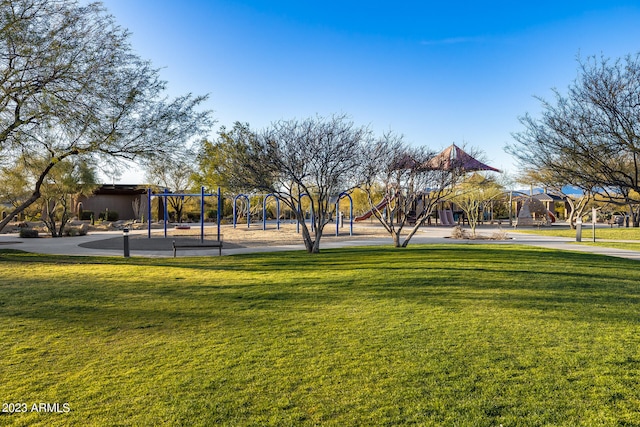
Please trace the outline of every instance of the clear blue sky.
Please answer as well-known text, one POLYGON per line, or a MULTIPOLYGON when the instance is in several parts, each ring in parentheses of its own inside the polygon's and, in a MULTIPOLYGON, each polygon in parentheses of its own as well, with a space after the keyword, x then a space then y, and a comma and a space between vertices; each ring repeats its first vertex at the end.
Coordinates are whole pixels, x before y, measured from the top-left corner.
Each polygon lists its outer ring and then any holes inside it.
MULTIPOLYGON (((415 1, 207 0, 104 0, 104 4, 120 25, 131 30, 133 49, 160 69, 172 95, 187 93, 210 94, 208 105, 220 125, 231 126, 234 121, 248 122, 254 129, 261 129, 278 120, 346 112, 357 124, 368 125, 378 134, 390 129, 405 135, 407 141, 441 150, 453 142, 483 149, 490 165, 515 173, 514 160, 502 150, 511 139, 511 134, 522 129, 517 117, 526 113, 539 114, 540 105, 533 95, 551 98, 551 87, 564 91, 577 75, 577 56, 602 55, 613 58, 640 52, 640 2, 636 1, 454 1, 415 1)), ((119 181, 132 182, 137 178, 129 172, 119 181)))

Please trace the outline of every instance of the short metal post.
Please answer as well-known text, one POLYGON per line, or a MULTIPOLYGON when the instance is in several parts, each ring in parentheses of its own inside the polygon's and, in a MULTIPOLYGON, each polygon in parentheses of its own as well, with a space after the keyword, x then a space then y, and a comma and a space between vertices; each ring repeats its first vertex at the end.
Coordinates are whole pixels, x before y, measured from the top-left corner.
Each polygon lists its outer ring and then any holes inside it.
POLYGON ((129 229, 124 227, 123 232, 124 252, 124 257, 126 258, 130 257, 129 238, 129 229))
POLYGON ((581 242, 582 238, 582 221, 581 219, 577 219, 576 222, 576 242, 581 242))
POLYGON ((596 230, 597 214, 597 210, 596 208, 592 208, 592 232, 593 242, 596 242, 596 230))

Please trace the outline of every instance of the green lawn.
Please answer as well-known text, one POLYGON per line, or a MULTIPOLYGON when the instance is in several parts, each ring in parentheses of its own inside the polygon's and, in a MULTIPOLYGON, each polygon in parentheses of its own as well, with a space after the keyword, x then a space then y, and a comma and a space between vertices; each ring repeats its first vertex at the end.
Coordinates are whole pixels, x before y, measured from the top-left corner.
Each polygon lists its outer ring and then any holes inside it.
MULTIPOLYGON (((593 230, 590 224, 585 224, 582 229, 582 240, 580 244, 631 250, 640 251, 640 228, 630 228, 622 227, 604 228, 600 227, 596 228, 596 242, 593 242, 593 230)), ((573 230, 568 227, 554 226, 549 228, 529 229, 517 229, 516 232, 549 236, 575 238, 577 230, 573 230)))
MULTIPOLYGON (((604 227, 596 227, 596 238, 610 240, 636 240, 640 242, 640 228, 627 227, 616 227, 612 228, 604 227)), ((513 232, 545 235, 548 236, 565 237, 576 238, 576 230, 572 230, 567 226, 551 226, 553 227, 529 228, 517 228, 513 232)), ((590 223, 582 225, 582 234, 583 240, 592 238, 592 227, 590 223)))
POLYGON ((32 426, 281 425, 456 425, 460 426, 603 425, 640 425, 640 267, 635 261, 509 245, 430 245, 396 249, 385 247, 328 250, 314 257, 298 252, 226 257, 164 259, 80 258, 0 252, 0 395, 4 403, 27 403, 28 413, 0 414, 0 425, 32 426), (61 412, 68 403, 69 413, 32 413, 33 403, 59 403, 61 412))

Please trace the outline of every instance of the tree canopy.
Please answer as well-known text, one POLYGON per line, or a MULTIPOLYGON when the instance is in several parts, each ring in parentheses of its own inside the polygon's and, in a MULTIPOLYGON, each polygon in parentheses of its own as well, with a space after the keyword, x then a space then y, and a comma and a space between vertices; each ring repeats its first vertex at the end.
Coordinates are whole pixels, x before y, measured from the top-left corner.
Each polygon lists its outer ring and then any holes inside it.
POLYGON ((515 142, 507 148, 520 162, 524 168, 544 170, 553 175, 552 181, 578 186, 587 192, 594 192, 636 207, 634 225, 638 225, 638 208, 640 201, 635 195, 640 194, 640 54, 615 60, 593 57, 579 61, 579 74, 565 95, 556 90, 553 102, 540 99, 542 106, 542 115, 536 118, 528 114, 519 119, 526 129, 514 135, 515 142))
POLYGON ((415 234, 426 222, 437 206, 451 195, 455 184, 464 173, 457 167, 447 167, 448 159, 423 146, 411 146, 405 143, 402 136, 389 131, 374 143, 368 146, 364 157, 362 189, 367 193, 372 214, 390 234, 396 247, 406 247, 415 234), (401 241, 401 234, 406 226, 410 230, 401 241))
POLYGON ((186 95, 171 99, 165 95, 166 83, 160 79, 158 70, 135 54, 129 43, 129 33, 117 25, 100 3, 82 5, 72 0, 0 0, 0 158, 0 162, 9 162, 18 155, 46 158, 39 175, 31 182, 31 194, 0 226, 1 230, 12 216, 22 211, 40 197, 42 183, 57 163, 73 155, 99 161, 101 165, 117 165, 119 160, 168 155, 181 148, 187 139, 207 131, 212 122, 209 111, 196 110, 206 97, 186 95))
POLYGON ((234 191, 254 191, 273 194, 297 216, 306 250, 311 253, 319 252, 321 239, 325 225, 330 221, 335 210, 335 203, 339 195, 356 187, 362 178, 362 155, 371 135, 368 128, 356 125, 344 115, 335 115, 330 117, 312 117, 302 120, 283 120, 275 122, 262 132, 252 132, 246 124, 236 124, 230 132, 223 130, 216 144, 205 143, 204 151, 215 155, 215 160, 212 164, 205 162, 207 170, 217 176, 234 191), (310 202, 311 222, 306 223, 303 202, 310 202))

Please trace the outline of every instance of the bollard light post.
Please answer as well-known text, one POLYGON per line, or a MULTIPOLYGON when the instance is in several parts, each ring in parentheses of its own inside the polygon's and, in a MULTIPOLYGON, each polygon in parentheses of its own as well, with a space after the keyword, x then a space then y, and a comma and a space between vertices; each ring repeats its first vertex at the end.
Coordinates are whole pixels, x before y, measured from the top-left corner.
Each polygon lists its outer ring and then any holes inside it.
POLYGON ((124 254, 125 259, 126 258, 130 257, 129 240, 129 229, 124 227, 123 232, 124 254))
POLYGON ((582 238, 582 221, 580 218, 576 220, 576 242, 581 242, 582 238))

